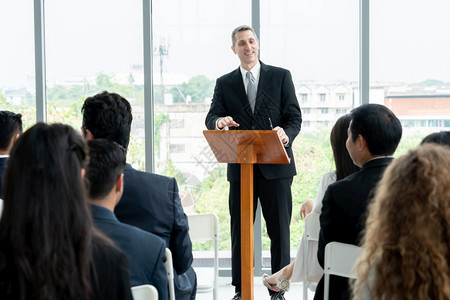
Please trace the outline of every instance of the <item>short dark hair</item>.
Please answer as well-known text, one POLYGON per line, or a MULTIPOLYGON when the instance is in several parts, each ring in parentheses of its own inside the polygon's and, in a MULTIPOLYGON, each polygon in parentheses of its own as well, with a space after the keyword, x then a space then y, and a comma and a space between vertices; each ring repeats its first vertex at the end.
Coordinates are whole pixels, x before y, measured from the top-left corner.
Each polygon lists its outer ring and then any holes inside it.
POLYGON ((82 129, 85 135, 87 129, 93 134, 94 138, 105 138, 117 143, 126 149, 128 148, 132 119, 132 111, 130 103, 124 98, 118 94, 105 91, 89 98, 85 100, 81 110, 83 117, 82 129))
POLYGON ((253 32, 255 39, 258 40, 255 30, 250 26, 248 25, 242 25, 240 26, 239 26, 233 30, 231 35, 232 41, 232 46, 234 46, 235 45, 237 41, 236 34, 239 32, 245 31, 249 30, 253 32))
POLYGON ((126 163, 126 158, 124 149, 116 143, 106 139, 96 139, 88 141, 89 154, 90 159, 86 174, 86 177, 88 181, 88 195, 92 200, 104 198, 112 189, 123 170, 126 163))
POLYGON ((14 135, 18 133, 21 134, 23 129, 22 128, 22 115, 18 114, 8 111, 0 111, 0 150, 7 150, 9 146, 14 135))
POLYGON ((399 120, 390 109, 383 105, 375 104, 364 104, 352 110, 351 114, 352 120, 350 126, 353 142, 361 135, 366 141, 369 152, 373 155, 391 155, 395 152, 402 135, 402 127, 399 120))
POLYGON ((441 131, 439 132, 431 133, 422 140, 421 144, 428 143, 433 143, 450 146, 450 131, 441 131))

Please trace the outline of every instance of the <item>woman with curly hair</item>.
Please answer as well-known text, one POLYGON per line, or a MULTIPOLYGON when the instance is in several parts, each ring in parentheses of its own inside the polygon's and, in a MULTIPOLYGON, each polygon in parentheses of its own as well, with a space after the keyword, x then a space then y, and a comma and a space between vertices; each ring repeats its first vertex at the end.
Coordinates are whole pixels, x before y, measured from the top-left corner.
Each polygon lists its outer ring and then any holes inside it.
POLYGON ((424 144, 395 160, 387 169, 377 188, 366 222, 366 231, 362 242, 363 252, 358 263, 357 270, 359 278, 353 288, 355 299, 406 299, 437 300, 450 299, 450 148, 433 144, 424 144))
POLYGON ((125 254, 114 246, 111 241, 94 230, 92 218, 87 207, 85 185, 83 178, 88 159, 87 146, 81 135, 67 125, 38 123, 25 132, 17 141, 12 148, 4 175, 3 199, 4 203, 3 212, 0 222, 0 299, 29 300, 50 300, 69 299, 73 300, 102 299, 132 300, 125 254))

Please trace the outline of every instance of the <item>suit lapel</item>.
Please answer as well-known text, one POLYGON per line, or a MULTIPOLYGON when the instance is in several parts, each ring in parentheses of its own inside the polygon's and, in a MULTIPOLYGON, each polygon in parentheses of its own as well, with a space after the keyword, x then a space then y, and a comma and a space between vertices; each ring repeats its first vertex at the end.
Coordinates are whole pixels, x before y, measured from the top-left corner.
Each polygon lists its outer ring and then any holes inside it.
POLYGON ((255 113, 258 111, 260 106, 265 104, 264 103, 263 96, 266 92, 266 90, 271 79, 271 76, 270 67, 269 67, 261 62, 260 63, 261 65, 259 82, 258 83, 258 87, 256 100, 255 107, 255 113))

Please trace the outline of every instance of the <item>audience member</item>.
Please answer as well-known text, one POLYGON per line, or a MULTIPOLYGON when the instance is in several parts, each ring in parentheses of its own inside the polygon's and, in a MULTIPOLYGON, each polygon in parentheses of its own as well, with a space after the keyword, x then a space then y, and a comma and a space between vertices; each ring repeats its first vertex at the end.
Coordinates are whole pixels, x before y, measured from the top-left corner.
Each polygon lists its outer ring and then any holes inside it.
POLYGON ((4 176, 4 209, 0 224, 0 299, 106 299, 132 299, 127 268, 127 262, 125 254, 114 246, 111 241, 94 229, 85 196, 85 186, 82 178, 88 158, 87 148, 84 139, 69 126, 59 124, 49 125, 38 123, 23 134, 13 146, 4 176))
POLYGON ((90 204, 95 226, 110 238, 126 253, 130 270, 130 282, 132 287, 145 284, 151 284, 158 290, 159 300, 168 299, 168 284, 167 275, 164 263, 166 259, 165 254, 165 243, 160 237, 132 226, 119 222, 113 212, 122 195, 123 189, 123 169, 125 165, 125 150, 115 143, 105 139, 96 139, 88 142, 90 160, 86 175, 88 182, 88 199, 90 204))
POLYGON ((2 197, 2 179, 7 160, 9 156, 10 151, 14 143, 22 132, 22 123, 21 114, 16 114, 12 112, 8 111, 0 111, 0 200, 2 197))
POLYGON ((433 143, 450 146, 450 131, 441 131, 439 132, 431 133, 422 140, 421 144, 428 143, 433 143))
MULTIPOLYGON (((166 245, 172 252, 175 274, 174 283, 177 300, 195 299, 196 291, 196 275, 191 265, 193 260, 191 243, 187 217, 184 213, 178 193, 178 189, 176 179, 151 173, 138 171, 133 168, 130 164, 126 164, 124 171, 124 190, 121 200, 115 209, 116 216, 120 222, 135 226, 159 236, 165 240, 166 245)), ((126 99, 117 94, 104 91, 92 97, 87 98, 82 106, 83 121, 82 130, 87 139, 105 138, 115 142, 127 149, 129 142, 132 118, 131 107, 126 99)))
MULTIPOLYGON (((322 200, 327 187, 336 180, 340 180, 360 169, 353 163, 346 148, 347 131, 351 118, 349 114, 339 117, 331 131, 330 138, 330 142, 333 152, 333 156, 336 170, 324 174, 320 182, 315 203, 311 203, 311 209, 307 210, 302 204, 301 213, 302 217, 311 212, 320 214, 322 206, 322 200)), ((302 236, 295 260, 279 271, 270 276, 263 274, 263 282, 266 287, 276 291, 280 289, 287 291, 290 285, 289 280, 296 282, 303 281, 304 242, 304 236, 302 236)), ((317 260, 317 252, 318 246, 317 242, 311 241, 308 245, 308 261, 310 265, 308 275, 309 280, 317 282, 323 274, 323 270, 317 260)))
MULTIPOLYGON (((357 245, 359 241, 359 235, 364 227, 367 204, 372 195, 372 190, 380 179, 386 167, 393 160, 392 156, 396 149, 401 138, 402 132, 401 124, 397 117, 385 106, 376 104, 366 104, 352 110, 346 147, 355 165, 362 169, 330 185, 327 189, 323 199, 320 220, 321 227, 319 237, 318 258, 320 265, 324 267, 324 254, 326 244, 333 241, 357 245)), ((348 280, 344 277, 331 276, 330 281, 330 299, 350 299, 348 280)), ((314 299, 323 299, 324 285, 323 275, 317 287, 314 299)))
POLYGON ((395 160, 387 169, 376 190, 373 202, 370 206, 362 244, 363 250, 357 269, 359 278, 354 287, 355 299, 422 299, 437 300, 450 299, 450 147, 426 143, 395 160))

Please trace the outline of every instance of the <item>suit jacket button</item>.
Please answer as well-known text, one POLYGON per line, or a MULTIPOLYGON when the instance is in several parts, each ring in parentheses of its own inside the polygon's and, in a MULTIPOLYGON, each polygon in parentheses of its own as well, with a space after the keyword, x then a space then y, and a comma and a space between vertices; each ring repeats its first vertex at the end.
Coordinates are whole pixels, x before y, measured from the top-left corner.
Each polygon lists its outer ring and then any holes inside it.
POLYGON ((256 126, 252 126, 252 130, 255 130, 256 128, 256 126))

